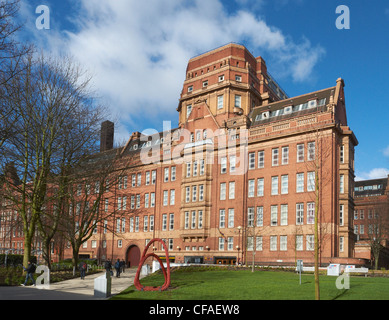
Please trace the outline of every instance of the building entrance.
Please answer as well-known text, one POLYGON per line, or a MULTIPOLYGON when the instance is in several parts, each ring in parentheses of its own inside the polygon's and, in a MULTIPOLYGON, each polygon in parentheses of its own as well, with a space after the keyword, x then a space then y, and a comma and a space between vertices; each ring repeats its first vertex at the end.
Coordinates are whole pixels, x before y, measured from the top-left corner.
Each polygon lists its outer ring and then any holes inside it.
POLYGON ((128 267, 131 267, 138 266, 140 261, 140 255, 141 255, 139 247, 135 245, 131 245, 127 252, 127 257, 126 262, 128 267))

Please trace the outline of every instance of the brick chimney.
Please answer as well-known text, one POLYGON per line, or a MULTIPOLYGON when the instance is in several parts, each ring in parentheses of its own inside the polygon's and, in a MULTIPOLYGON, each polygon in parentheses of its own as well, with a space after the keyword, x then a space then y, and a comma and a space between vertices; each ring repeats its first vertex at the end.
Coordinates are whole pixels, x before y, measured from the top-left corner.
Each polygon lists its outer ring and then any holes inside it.
POLYGON ((114 135, 114 123, 110 121, 107 120, 101 124, 101 128, 100 145, 100 152, 102 152, 113 149, 114 135))

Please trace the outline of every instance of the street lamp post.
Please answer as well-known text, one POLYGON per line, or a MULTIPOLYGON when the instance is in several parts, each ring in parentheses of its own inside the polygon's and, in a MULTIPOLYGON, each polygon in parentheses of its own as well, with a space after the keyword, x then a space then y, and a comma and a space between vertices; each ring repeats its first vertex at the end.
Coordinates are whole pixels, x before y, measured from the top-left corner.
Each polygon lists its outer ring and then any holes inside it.
POLYGON ((236 227, 238 228, 239 235, 238 240, 238 247, 237 245, 238 249, 238 266, 240 262, 240 250, 241 244, 240 246, 241 242, 240 239, 240 235, 242 227, 240 226, 236 227))

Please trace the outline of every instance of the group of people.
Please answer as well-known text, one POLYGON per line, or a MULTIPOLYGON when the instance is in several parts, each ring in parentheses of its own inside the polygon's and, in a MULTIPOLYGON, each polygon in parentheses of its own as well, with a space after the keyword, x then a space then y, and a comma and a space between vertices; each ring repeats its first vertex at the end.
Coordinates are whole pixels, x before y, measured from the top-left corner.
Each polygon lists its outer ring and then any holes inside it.
MULTIPOLYGON (((35 280, 33 275, 34 275, 36 269, 36 265, 30 261, 28 261, 28 266, 26 269, 23 265, 23 268, 26 272, 26 276, 25 281, 22 285, 22 287, 26 285, 29 279, 31 279, 33 283, 34 287, 36 285, 35 280)), ((123 259, 121 260, 118 258, 114 265, 114 267, 116 271, 116 277, 120 277, 120 274, 125 272, 125 268, 126 264, 124 260, 123 259)), ((87 270, 87 264, 84 262, 80 262, 79 267, 79 268, 81 279, 85 279, 85 275, 87 270)), ((113 276, 112 265, 112 264, 109 258, 105 263, 105 267, 107 273, 108 271, 112 277, 113 276)))
MULTIPOLYGON (((120 277, 120 274, 125 272, 125 267, 126 265, 124 260, 123 259, 121 260, 118 258, 114 265, 114 267, 116 271, 116 277, 120 277)), ((107 259, 105 263, 105 268, 107 273, 109 272, 113 277, 112 264, 110 260, 111 259, 107 259)))

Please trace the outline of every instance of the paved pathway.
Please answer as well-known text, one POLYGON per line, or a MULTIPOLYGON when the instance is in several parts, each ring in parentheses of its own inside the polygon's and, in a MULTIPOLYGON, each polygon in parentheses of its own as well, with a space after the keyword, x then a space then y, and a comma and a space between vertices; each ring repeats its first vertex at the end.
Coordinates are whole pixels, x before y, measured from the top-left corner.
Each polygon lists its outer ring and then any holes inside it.
MULTIPOLYGON (((60 282, 50 284, 49 289, 39 289, 33 286, 26 286, 0 287, 0 300, 103 300, 106 298, 94 298, 94 279, 102 275, 104 272, 91 275, 87 275, 84 280, 77 278, 60 282)), ((124 273, 121 274, 120 278, 112 277, 111 288, 111 296, 119 293, 128 287, 133 285, 135 276, 137 269, 133 268, 129 269, 127 268, 124 273)))

